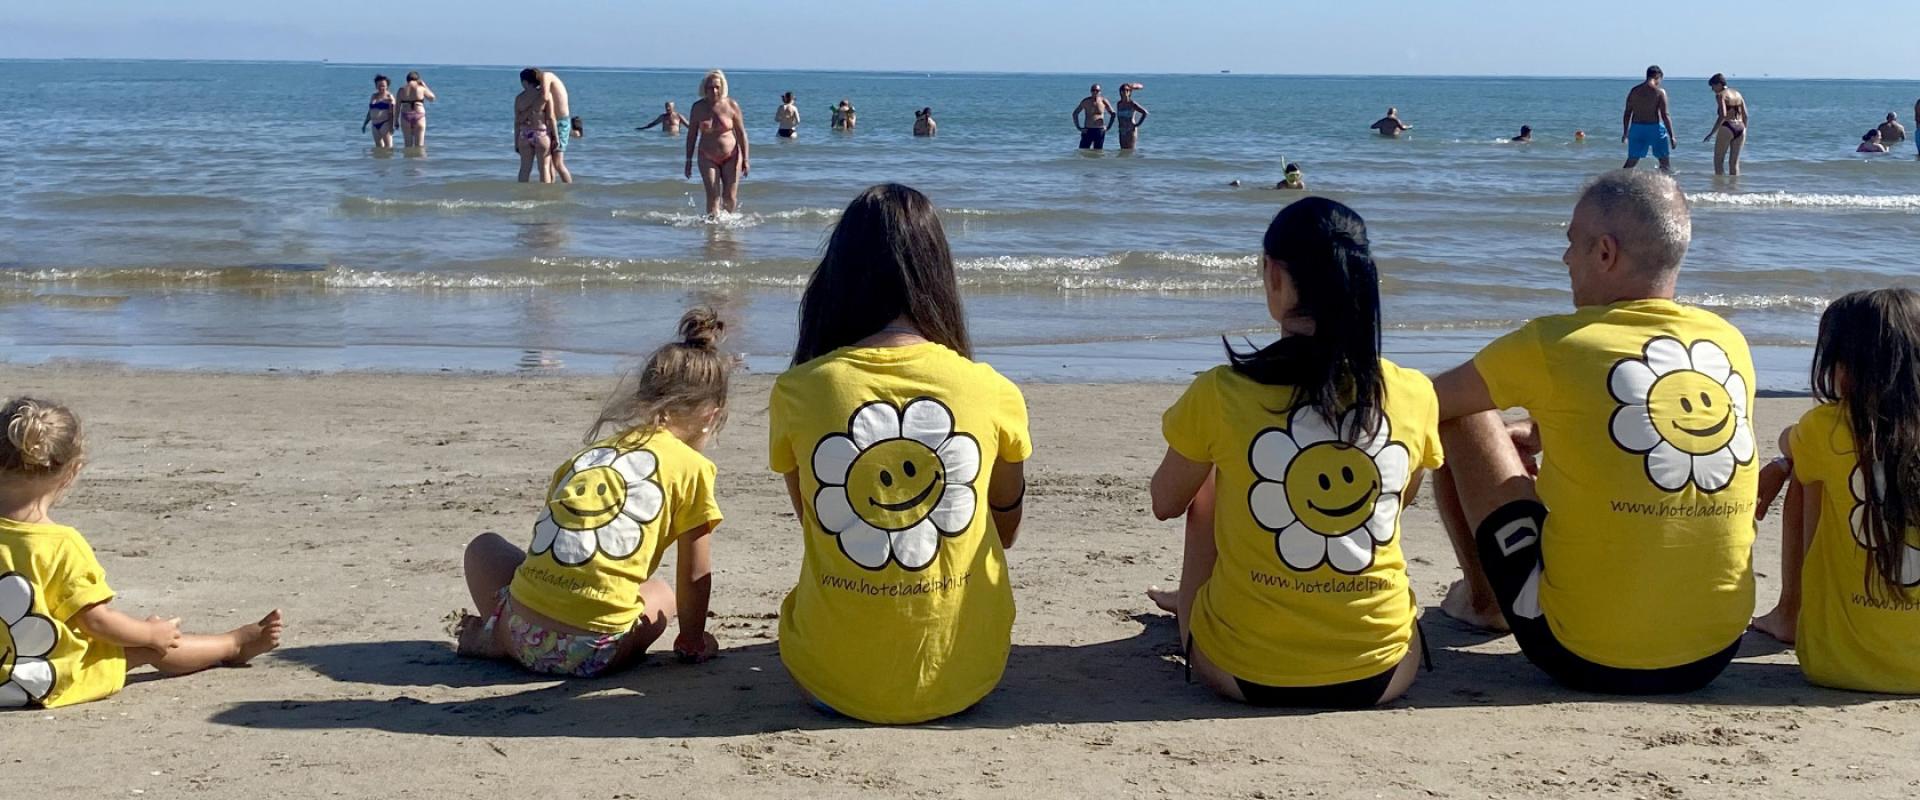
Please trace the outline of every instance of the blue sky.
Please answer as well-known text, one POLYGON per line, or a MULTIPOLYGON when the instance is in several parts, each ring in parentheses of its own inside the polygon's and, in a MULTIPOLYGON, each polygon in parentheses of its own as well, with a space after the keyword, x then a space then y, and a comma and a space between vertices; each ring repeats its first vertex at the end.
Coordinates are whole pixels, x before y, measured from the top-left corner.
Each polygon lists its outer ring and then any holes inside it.
POLYGON ((1232 71, 1293 74, 1630 75, 1655 62, 1675 75, 1920 78, 1911 55, 1920 47, 1920 5, 1897 3, 1812 8, 1806 2, 1592 2, 1588 0, 1326 0, 1308 3, 1263 0, 973 0, 957 2, 922 0, 348 0, 70 0, 55 3, 9 0, 0 5, 0 57, 247 59, 479 64, 526 63, 609 66, 1158 73, 1232 71))

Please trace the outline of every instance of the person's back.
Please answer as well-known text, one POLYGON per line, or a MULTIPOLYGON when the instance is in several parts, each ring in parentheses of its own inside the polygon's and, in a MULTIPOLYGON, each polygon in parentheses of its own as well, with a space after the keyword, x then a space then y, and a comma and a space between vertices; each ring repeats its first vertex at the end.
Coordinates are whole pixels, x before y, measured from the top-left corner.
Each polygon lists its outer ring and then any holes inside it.
POLYGON ((1894 114, 1889 114, 1885 122, 1878 127, 1883 145, 1905 141, 1907 137, 1907 131, 1894 114))

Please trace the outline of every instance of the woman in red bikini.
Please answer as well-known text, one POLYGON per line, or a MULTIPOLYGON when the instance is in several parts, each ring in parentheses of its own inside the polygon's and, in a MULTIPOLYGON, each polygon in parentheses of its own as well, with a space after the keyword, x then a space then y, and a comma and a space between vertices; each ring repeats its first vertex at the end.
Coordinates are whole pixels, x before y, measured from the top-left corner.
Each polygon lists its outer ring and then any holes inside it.
POLYGON ((690 179, 694 173, 696 155, 707 198, 707 215, 713 217, 724 211, 734 214, 738 207, 738 182, 749 173, 749 145, 741 107, 729 96, 726 76, 719 70, 713 70, 702 79, 701 98, 691 108, 686 148, 685 175, 690 179))

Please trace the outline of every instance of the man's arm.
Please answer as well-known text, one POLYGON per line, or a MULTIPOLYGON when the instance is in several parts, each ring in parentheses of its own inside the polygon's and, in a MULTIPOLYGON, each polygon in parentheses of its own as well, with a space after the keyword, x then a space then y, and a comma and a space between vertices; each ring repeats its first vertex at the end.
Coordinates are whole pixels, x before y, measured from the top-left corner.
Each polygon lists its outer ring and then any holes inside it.
POLYGON ((646 125, 636 129, 636 130, 643 131, 649 130, 663 124, 667 118, 667 114, 662 114, 657 117, 651 122, 646 125))
POLYGON ((1628 141, 1633 115, 1633 94, 1630 91, 1623 113, 1621 142, 1628 141))
POLYGON ((1469 362, 1444 373, 1433 380, 1434 387, 1439 403, 1438 419, 1443 422, 1491 410, 1496 410, 1497 406, 1484 379, 1473 363, 1469 362))
POLYGON ((1659 89, 1658 93, 1657 110, 1659 118, 1666 129, 1670 146, 1677 146, 1677 136, 1675 128, 1670 118, 1668 108, 1668 96, 1664 89, 1659 89))
POLYGON ((1074 125, 1078 129, 1084 129, 1081 119, 1082 115, 1086 109, 1086 101, 1082 100, 1075 108, 1071 115, 1074 125))

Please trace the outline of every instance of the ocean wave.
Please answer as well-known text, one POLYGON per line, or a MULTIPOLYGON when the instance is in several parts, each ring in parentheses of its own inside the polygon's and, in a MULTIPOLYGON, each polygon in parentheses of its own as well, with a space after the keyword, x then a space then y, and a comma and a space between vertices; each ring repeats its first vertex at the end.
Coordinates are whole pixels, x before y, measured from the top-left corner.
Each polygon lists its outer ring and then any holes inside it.
POLYGON ((1705 192, 1692 195, 1690 199, 1696 205, 1742 208, 1794 208, 1920 211, 1920 194, 1890 195, 1868 195, 1776 192, 1756 193, 1705 192))
POLYGON ((438 199, 405 199, 362 197, 348 197, 339 202, 342 211, 370 213, 449 212, 525 211, 549 207, 571 205, 570 201, 559 199, 481 200, 460 198, 438 199))
POLYGON ((1779 294, 1779 295, 1711 293, 1707 294, 1683 296, 1678 299, 1682 303, 1717 310, 1764 310, 1823 311, 1830 302, 1830 298, 1814 295, 1779 294))
POLYGON ((116 193, 87 194, 70 192, 44 192, 30 196, 30 200, 44 207, 68 211, 229 211, 246 207, 247 203, 243 200, 231 197, 188 194, 162 194, 116 193))
POLYGON ((610 213, 614 218, 634 218, 682 229, 711 227, 732 230, 752 228, 770 222, 829 221, 837 218, 841 212, 835 209, 815 208, 800 208, 782 211, 762 213, 755 212, 735 213, 722 212, 712 217, 702 214, 690 212, 639 211, 616 209, 610 213))

